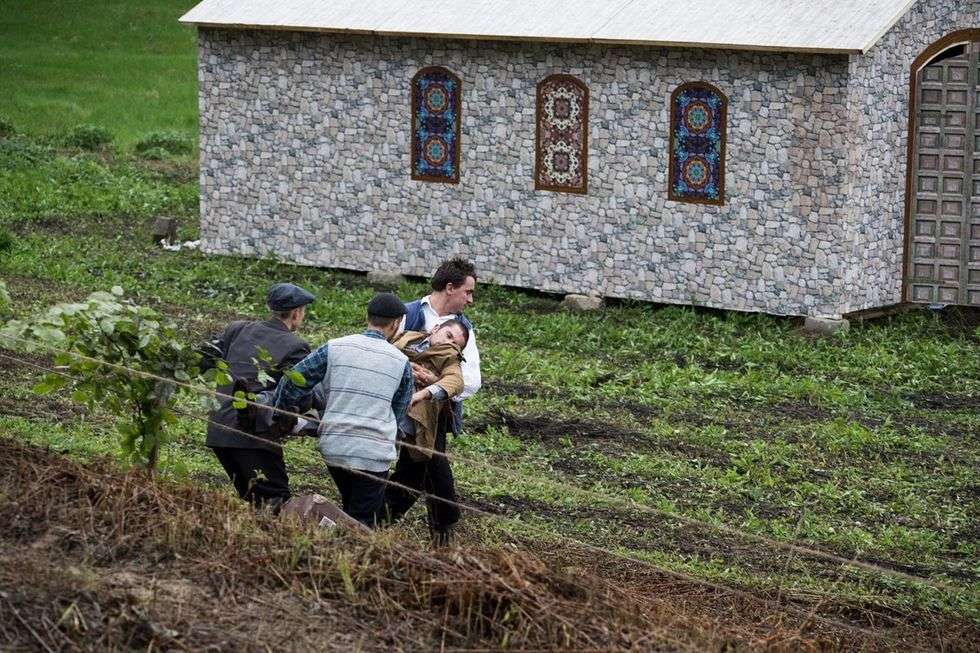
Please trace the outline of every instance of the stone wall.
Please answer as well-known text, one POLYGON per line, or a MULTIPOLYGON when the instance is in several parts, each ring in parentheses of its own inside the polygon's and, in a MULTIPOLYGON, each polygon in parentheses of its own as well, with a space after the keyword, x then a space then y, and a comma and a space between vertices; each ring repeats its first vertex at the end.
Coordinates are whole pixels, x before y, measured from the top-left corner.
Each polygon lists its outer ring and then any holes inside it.
POLYGON ((853 179, 853 214, 848 220, 854 225, 848 239, 850 248, 847 267, 853 271, 846 280, 847 312, 902 302, 902 281, 904 256, 905 208, 909 107, 910 69, 915 58, 940 38, 956 30, 980 26, 980 0, 920 0, 866 55, 852 56, 849 67, 850 121, 854 126, 851 164, 848 175, 853 179))
POLYGON ((868 265, 854 254, 865 242, 850 224, 852 196, 868 197, 875 189, 853 187, 847 173, 857 162, 846 81, 857 65, 845 56, 353 37, 298 33, 200 29, 202 234, 207 251, 251 255, 274 255, 302 264, 362 270, 393 269, 407 274, 428 275, 439 260, 459 251, 475 261, 485 280, 558 292, 598 292, 602 295, 783 314, 837 315, 856 303, 850 297, 891 261, 868 265), (667 200, 669 96, 677 84, 700 80, 714 84, 729 96, 726 203, 720 207, 667 200), (589 192, 584 196, 534 190, 535 86, 540 79, 556 71, 575 75, 590 87, 589 192), (409 80, 420 67, 442 64, 463 79, 462 175, 458 186, 410 180, 409 80))

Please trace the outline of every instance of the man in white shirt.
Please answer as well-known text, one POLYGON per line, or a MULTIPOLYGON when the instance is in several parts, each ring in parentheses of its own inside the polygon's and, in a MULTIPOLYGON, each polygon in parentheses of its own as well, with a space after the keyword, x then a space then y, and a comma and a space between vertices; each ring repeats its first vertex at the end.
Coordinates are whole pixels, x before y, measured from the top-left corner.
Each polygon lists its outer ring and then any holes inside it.
MULTIPOLYGON (((448 320, 460 320, 469 330, 469 338, 463 350, 462 372, 464 384, 463 392, 454 399, 452 418, 443 420, 437 431, 435 450, 444 453, 448 431, 458 435, 462 428, 462 400, 476 393, 482 384, 479 352, 473 327, 462 311, 473 302, 477 276, 474 266, 463 258, 455 257, 442 263, 437 269, 431 281, 433 293, 406 305, 407 312, 400 330, 429 331, 448 320)), ((457 500, 451 467, 444 456, 434 455, 427 460, 416 461, 402 448, 391 481, 422 491, 437 498, 427 500, 429 523, 434 542, 441 545, 449 544, 451 527, 459 520, 460 515, 457 507, 439 499, 453 502, 457 500)), ((386 489, 385 504, 388 520, 395 521, 402 517, 416 502, 418 494, 390 485, 386 489)), ((427 387, 437 380, 428 369, 412 365, 417 387, 427 387)))

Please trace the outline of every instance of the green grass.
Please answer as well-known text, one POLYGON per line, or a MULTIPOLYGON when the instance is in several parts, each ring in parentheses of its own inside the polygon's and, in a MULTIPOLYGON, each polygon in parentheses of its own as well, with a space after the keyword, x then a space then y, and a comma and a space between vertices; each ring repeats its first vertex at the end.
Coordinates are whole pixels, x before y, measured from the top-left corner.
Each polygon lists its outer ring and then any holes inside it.
POLYGON ((0 115, 7 114, 19 129, 37 134, 61 135, 77 124, 90 123, 108 128, 122 145, 130 145, 149 132, 166 128, 196 135, 197 125, 195 29, 178 24, 177 19, 196 3, 192 0, 154 0, 150 2, 111 0, 94 4, 77 0, 7 0, 0 15, 0 115))
MULTIPOLYGON (((798 336, 791 320, 627 303, 593 315, 560 312, 557 301, 484 285, 470 317, 479 325, 486 388, 468 403, 467 418, 475 432, 453 443, 453 450, 472 461, 455 465, 463 497, 484 504, 504 504, 519 521, 499 523, 493 536, 470 519, 473 537, 541 539, 541 528, 559 538, 570 537, 716 581, 804 596, 832 592, 838 602, 978 616, 977 508, 971 499, 980 462, 980 419, 974 409, 923 409, 922 398, 952 392, 966 406, 980 394, 980 359, 975 335, 951 333, 937 316, 919 312, 875 322, 828 340, 798 336), (771 546, 744 540, 748 558, 727 551, 730 536, 699 526, 697 535, 664 514, 676 514, 785 541, 801 541, 848 558, 858 555, 940 580, 958 589, 945 592, 863 572, 851 572, 838 582, 836 565, 795 560, 771 546)), ((6 157, 0 170, 0 225, 13 235, 0 267, 19 315, 26 316, 52 302, 118 284, 179 320, 190 343, 238 315, 260 315, 267 285, 289 278, 316 293, 305 335, 314 343, 359 329, 363 307, 373 291, 356 275, 295 267, 271 261, 207 256, 194 251, 166 252, 150 245, 144 231, 152 215, 164 210, 182 216, 181 236, 195 238, 194 182, 174 180, 145 161, 43 149, 39 155, 6 157), (43 179, 59 170, 68 171, 58 184, 43 179)), ((85 456, 116 450, 110 419, 93 415, 61 420, 56 407, 32 418, 0 416, 0 429, 85 456)), ((221 470, 202 445, 204 424, 185 418, 176 428, 176 443, 164 459, 164 471, 221 484, 221 470)), ((296 487, 331 492, 311 443, 295 443, 288 455, 296 487)), ((29 372, 2 383, 20 405, 31 405, 29 372)), ((398 290, 406 298, 425 293, 424 285, 410 282, 398 290)), ((18 151, 42 146, 21 138, 18 151)))
MULTIPOLYGON (((941 318, 923 311, 879 320, 826 340, 802 338, 792 320, 625 302, 595 314, 562 313, 553 299, 482 285, 470 316, 478 326, 486 387, 466 405, 470 434, 452 443, 452 450, 473 461, 454 465, 463 497, 518 519, 497 523, 469 516, 463 533, 467 542, 491 542, 570 537, 711 580, 842 606, 878 606, 897 611, 980 618, 980 510, 976 501, 980 463, 980 333, 952 331, 941 318), (711 530, 711 523, 889 565, 951 585, 949 592, 861 571, 840 575, 839 568, 711 530), (709 524, 694 529, 663 515, 677 513, 709 524), (931 406, 931 397, 953 395, 946 407, 931 406)), ((94 13, 83 4, 16 3, 3 14, 0 114, 8 113, 27 135, 0 140, 0 232, 9 232, 10 245, 0 256, 0 277, 8 282, 18 317, 28 316, 55 302, 118 285, 177 320, 191 343, 239 315, 261 315, 266 286, 275 281, 294 280, 317 294, 304 334, 314 344, 358 329, 371 289, 356 275, 185 251, 169 253, 149 245, 146 226, 158 214, 176 215, 184 240, 197 237, 197 183, 194 162, 163 152, 161 161, 140 159, 129 146, 157 131, 195 132, 194 32, 176 25, 176 17, 193 3, 115 3, 94 13), (63 136, 79 121, 107 126, 126 147, 92 153, 62 148, 63 136)), ((81 412, 64 398, 37 399, 29 389, 36 375, 27 368, 10 369, 0 363, 0 431, 84 457, 117 451, 111 416, 81 412)), ((185 417, 174 429, 175 442, 162 461, 166 473, 222 484, 222 470, 203 445, 204 424, 185 417)), ((287 456, 296 488, 332 492, 310 441, 291 444, 287 456)), ((407 299, 425 293, 424 284, 406 283, 398 292, 407 299)))

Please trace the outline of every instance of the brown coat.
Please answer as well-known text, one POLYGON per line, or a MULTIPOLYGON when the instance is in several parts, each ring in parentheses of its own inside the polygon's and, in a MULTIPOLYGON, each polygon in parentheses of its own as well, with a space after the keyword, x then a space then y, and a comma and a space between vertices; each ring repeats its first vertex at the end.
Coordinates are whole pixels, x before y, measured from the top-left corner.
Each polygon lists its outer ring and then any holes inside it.
MULTIPOLYGON (((460 363, 462 358, 459 348, 453 343, 446 343, 434 346, 421 353, 412 350, 408 347, 429 337, 425 332, 405 331, 394 339, 393 344, 409 358, 410 362, 421 365, 438 376, 436 383, 446 391, 447 395, 451 398, 461 393, 464 387, 460 363)), ((408 414, 414 423, 416 436, 408 441, 423 448, 433 449, 435 445, 436 433, 440 411, 448 409, 448 401, 437 401, 424 400, 410 407, 408 414)), ((430 458, 430 454, 413 449, 408 452, 414 460, 424 460, 430 458)))

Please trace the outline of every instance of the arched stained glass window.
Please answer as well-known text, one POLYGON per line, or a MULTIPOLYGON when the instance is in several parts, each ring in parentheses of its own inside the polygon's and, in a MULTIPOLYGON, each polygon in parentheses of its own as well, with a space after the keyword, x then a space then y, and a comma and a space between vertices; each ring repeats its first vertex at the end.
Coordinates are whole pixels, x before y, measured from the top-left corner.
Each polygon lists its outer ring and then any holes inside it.
POLYGON ((537 88, 535 186, 537 190, 583 193, 587 193, 588 133, 588 88, 576 78, 560 74, 547 77, 539 83, 537 88))
POLYGON ((421 70, 413 77, 411 98, 412 128, 411 154, 412 179, 424 181, 455 183, 459 181, 461 116, 461 80, 448 70, 441 67, 429 67, 421 70))
POLYGON ((707 83, 695 82, 682 85, 673 92, 671 99, 671 130, 669 188, 668 197, 673 200, 720 205, 724 203, 725 150, 727 126, 727 98, 719 89, 707 83))

